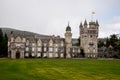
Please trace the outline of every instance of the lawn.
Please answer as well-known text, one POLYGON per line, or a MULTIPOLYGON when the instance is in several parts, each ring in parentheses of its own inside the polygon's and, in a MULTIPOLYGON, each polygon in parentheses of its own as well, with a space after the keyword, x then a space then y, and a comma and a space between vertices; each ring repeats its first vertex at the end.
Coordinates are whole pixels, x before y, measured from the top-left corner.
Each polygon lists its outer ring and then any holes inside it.
POLYGON ((4 60, 0 60, 0 80, 120 80, 120 60, 81 60, 75 59, 77 60, 67 59, 27 59, 19 60, 21 59, 15 60, 6 59, 4 60))

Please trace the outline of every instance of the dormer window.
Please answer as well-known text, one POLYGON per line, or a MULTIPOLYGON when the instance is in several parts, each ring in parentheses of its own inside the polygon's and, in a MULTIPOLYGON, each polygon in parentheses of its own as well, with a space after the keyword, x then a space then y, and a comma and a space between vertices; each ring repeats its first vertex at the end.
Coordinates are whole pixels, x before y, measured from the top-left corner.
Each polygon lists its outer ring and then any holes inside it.
POLYGON ((38 42, 38 46, 41 46, 41 43, 38 42))
POLYGON ((52 46, 52 43, 49 43, 50 46, 52 46))

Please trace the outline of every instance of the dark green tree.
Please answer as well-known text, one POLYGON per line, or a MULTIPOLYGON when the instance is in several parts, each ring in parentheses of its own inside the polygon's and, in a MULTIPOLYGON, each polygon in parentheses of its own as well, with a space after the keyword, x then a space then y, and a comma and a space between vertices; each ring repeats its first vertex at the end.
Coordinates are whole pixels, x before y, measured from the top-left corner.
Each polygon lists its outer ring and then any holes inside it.
POLYGON ((2 29, 0 29, 0 57, 6 57, 8 54, 8 38, 6 33, 3 35, 2 29))
POLYGON ((108 47, 109 47, 110 43, 110 39, 108 38, 107 37, 105 46, 108 47))
POLYGON ((104 46, 105 46, 104 42, 100 41, 98 43, 98 48, 100 48, 104 46))
POLYGON ((0 29, 0 56, 2 56, 3 50, 3 33, 1 27, 0 29))
POLYGON ((8 38, 6 32, 4 35, 4 42, 3 40, 4 46, 3 45, 4 48, 4 56, 6 57, 8 54, 8 38))
POLYGON ((118 38, 116 34, 112 34, 114 35, 110 35, 110 46, 111 44, 114 48, 116 45, 117 40, 118 42, 118 38))

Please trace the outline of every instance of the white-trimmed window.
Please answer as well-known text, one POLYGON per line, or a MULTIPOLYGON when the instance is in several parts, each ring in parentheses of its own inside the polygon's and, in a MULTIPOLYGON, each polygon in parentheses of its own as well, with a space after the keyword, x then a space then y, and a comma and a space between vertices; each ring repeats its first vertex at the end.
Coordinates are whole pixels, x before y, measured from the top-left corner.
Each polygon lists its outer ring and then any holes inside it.
POLYGON ((51 53, 49 53, 49 57, 53 57, 53 54, 51 53))
POLYGON ((58 48, 55 48, 55 52, 58 52, 58 48))
POLYGON ((42 43, 38 42, 38 46, 41 46, 41 44, 42 43))
POLYGON ((29 55, 29 53, 25 53, 25 57, 28 57, 29 55))
POLYGON ((48 54, 44 53, 44 57, 48 56, 46 55, 48 54))
POLYGON ((33 58, 35 55, 33 52, 32 54, 33 58))
POLYGON ((38 51, 41 51, 41 48, 38 48, 38 51))
POLYGON ((58 46, 58 44, 55 44, 55 46, 58 46))
POLYGON ((29 45, 29 41, 27 39, 26 45, 28 46, 29 45))
POLYGON ((32 43, 32 46, 35 46, 35 43, 32 43))
POLYGON ((78 49, 78 53, 80 53, 80 49, 78 49))
POLYGON ((64 56, 62 52, 61 55, 62 58, 64 56))
POLYGON ((40 57, 40 53, 37 53, 37 57, 40 57))
POLYGON ((51 46, 54 44, 50 43, 48 44, 51 46))
POLYGON ((95 53, 95 49, 93 49, 93 53, 95 53))
POLYGON ((52 53, 53 49, 54 48, 49 48, 49 52, 50 50, 52 53))
POLYGON ((29 51, 29 49, 30 48, 26 47, 26 51, 29 51))
POLYGON ((64 45, 62 41, 61 45, 63 48, 64 45))
POLYGON ((73 54, 75 51, 73 47, 73 49, 73 54))
POLYGON ((33 51, 36 49, 33 47, 32 50, 33 51))
POLYGON ((55 53, 55 57, 58 57, 58 53, 55 53))
POLYGON ((93 55, 90 56, 93 57, 93 55))
POLYGON ((44 47, 44 51, 47 51, 47 49, 48 48, 44 47))
POLYGON ((88 50, 88 54, 90 52, 89 48, 88 50))
POLYGON ((22 45, 20 44, 16 44, 17 47, 20 47, 22 45))

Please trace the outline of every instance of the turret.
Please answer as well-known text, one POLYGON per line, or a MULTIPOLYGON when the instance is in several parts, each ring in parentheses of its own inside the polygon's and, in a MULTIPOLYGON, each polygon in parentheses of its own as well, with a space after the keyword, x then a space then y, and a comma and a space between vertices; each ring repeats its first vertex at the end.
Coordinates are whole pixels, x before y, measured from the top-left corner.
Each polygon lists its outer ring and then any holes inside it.
POLYGON ((99 28, 99 24, 97 19, 96 21, 96 25, 97 29, 99 28))
POLYGON ((87 28, 87 24, 88 26, 86 19, 85 19, 84 23, 84 27, 87 28))
POLYGON ((69 58, 71 58, 70 53, 70 49, 72 46, 72 38, 71 27, 69 26, 69 22, 67 28, 66 26, 65 39, 66 51, 66 56, 64 57, 69 58))
POLYGON ((66 32, 69 31, 67 32, 71 32, 71 26, 70 28, 69 23, 68 21, 68 26, 66 28, 66 32))

